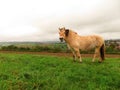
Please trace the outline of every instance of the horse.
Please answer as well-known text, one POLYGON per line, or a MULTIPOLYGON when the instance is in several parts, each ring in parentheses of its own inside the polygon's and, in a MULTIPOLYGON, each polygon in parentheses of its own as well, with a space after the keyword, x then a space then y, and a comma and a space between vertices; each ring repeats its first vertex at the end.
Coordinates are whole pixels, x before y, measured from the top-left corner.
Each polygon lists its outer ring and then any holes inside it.
POLYGON ((96 56, 100 56, 99 57, 98 63, 99 61, 100 63, 104 61, 105 57, 105 46, 104 39, 100 36, 96 35, 92 35, 84 36, 79 35, 75 32, 73 30, 67 29, 64 27, 63 28, 59 28, 59 38, 61 42, 65 41, 68 47, 69 48, 71 49, 73 56, 73 61, 76 61, 76 58, 78 58, 80 63, 82 62, 80 51, 82 50, 83 51, 94 49, 95 51, 92 61, 92 62, 96 62, 95 61, 96 56))

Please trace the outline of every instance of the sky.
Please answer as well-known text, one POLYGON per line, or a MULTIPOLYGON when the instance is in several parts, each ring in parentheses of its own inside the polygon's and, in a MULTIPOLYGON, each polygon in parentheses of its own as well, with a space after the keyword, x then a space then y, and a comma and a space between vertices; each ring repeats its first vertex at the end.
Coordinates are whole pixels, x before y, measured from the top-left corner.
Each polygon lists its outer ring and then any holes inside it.
POLYGON ((40 42, 47 41, 57 41, 59 40, 58 29, 60 27, 64 27, 68 29, 71 29, 75 31, 80 35, 91 35, 95 34, 100 35, 104 38, 107 39, 120 39, 120 0, 0 0, 0 42, 17 41, 42 41, 40 42))

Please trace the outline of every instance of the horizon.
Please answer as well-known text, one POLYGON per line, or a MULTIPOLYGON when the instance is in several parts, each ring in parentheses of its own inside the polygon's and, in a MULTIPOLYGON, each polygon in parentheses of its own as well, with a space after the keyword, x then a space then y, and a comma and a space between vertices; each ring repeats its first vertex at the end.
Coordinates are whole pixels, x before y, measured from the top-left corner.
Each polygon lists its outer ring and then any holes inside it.
MULTIPOLYGON (((51 42, 49 43, 54 42, 52 43, 56 42, 59 43, 57 42, 61 43, 65 43, 60 41, 61 40, 57 40, 55 41, 3 41, 1 42, 0 40, 0 43, 47 43, 51 42)), ((120 41, 120 39, 105 39, 105 41, 117 41, 115 40, 120 41)))

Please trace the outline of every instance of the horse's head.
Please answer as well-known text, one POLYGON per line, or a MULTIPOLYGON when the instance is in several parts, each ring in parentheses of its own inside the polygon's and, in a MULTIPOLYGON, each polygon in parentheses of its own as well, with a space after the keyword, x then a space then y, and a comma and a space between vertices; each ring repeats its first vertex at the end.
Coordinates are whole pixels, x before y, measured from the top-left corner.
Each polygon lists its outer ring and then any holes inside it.
POLYGON ((59 28, 59 38, 62 43, 64 39, 65 41, 65 39, 68 35, 69 34, 69 30, 67 28, 66 30, 64 26, 63 28, 59 28))

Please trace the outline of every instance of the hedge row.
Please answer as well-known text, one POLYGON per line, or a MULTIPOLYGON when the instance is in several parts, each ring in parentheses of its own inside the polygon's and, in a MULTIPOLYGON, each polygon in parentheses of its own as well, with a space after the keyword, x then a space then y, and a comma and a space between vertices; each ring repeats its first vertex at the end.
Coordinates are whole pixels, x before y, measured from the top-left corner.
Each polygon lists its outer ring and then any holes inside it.
MULTIPOLYGON (((62 52, 71 52, 70 49, 69 51, 66 45, 67 44, 52 44, 50 45, 41 45, 43 46, 38 45, 31 47, 20 47, 13 45, 6 46, 2 46, 0 50, 5 51, 26 51, 41 52, 55 52, 53 53, 62 52)), ((118 49, 113 48, 115 47, 108 46, 110 47, 106 47, 106 53, 107 53, 117 54, 115 53, 120 54, 120 50, 118 49)), ((90 50, 92 51, 83 51, 80 53, 94 53, 94 50, 90 50)))

